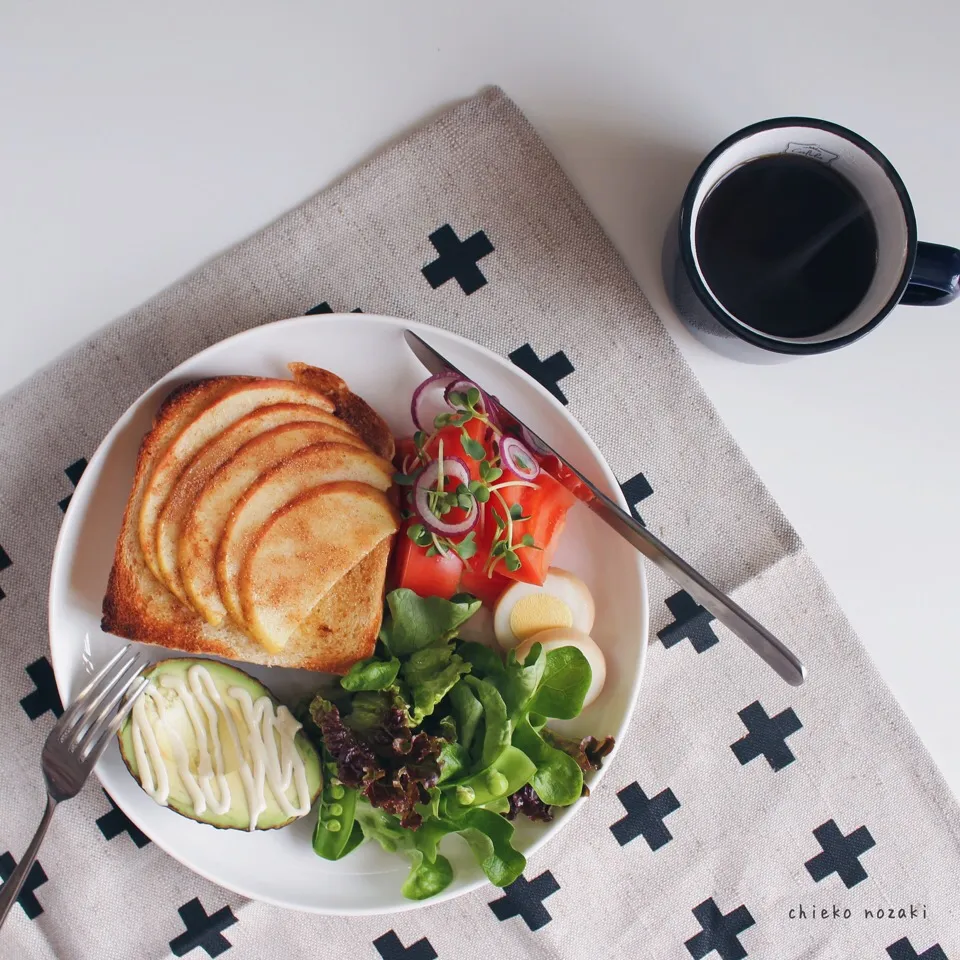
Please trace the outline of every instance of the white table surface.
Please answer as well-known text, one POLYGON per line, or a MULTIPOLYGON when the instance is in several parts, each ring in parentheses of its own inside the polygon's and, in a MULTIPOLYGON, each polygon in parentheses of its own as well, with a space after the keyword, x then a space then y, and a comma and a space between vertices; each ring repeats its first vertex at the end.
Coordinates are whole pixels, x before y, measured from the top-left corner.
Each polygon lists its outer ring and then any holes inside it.
POLYGON ((0 284, 3 299, 0 390, 10 387, 92 332, 351 168, 360 159, 442 106, 498 82, 531 119, 617 245, 735 436, 799 532, 953 788, 960 794, 960 614, 956 603, 960 578, 960 302, 939 309, 900 308, 863 342, 831 355, 767 367, 740 366, 706 351, 679 325, 666 303, 658 263, 663 230, 697 161, 726 134, 759 118, 795 114, 825 117, 859 131, 887 154, 911 190, 922 239, 960 244, 960 125, 956 122, 960 4, 882 0, 808 0, 803 4, 690 0, 518 0, 328 3, 311 0, 171 0, 155 4, 8 0, 0 6, 0 284))

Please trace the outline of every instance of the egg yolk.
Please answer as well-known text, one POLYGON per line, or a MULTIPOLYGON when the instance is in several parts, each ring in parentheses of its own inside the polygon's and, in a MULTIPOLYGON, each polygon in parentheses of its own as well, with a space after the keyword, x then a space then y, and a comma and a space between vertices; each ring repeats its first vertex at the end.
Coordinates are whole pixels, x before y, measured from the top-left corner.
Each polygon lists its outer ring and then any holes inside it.
POLYGON ((571 627, 573 622, 572 610, 564 601, 557 597, 542 593, 533 593, 519 599, 514 605, 510 614, 510 628, 514 635, 521 641, 543 630, 558 627, 571 627))

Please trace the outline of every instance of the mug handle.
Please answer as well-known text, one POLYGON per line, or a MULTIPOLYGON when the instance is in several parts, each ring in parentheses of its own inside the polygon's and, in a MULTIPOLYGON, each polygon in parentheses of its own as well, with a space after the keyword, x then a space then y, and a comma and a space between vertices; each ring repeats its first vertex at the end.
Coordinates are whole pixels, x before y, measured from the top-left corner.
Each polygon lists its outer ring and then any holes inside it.
POLYGON ((900 302, 909 305, 940 305, 948 303, 960 296, 960 250, 948 246, 918 241, 915 263, 910 280, 900 302))

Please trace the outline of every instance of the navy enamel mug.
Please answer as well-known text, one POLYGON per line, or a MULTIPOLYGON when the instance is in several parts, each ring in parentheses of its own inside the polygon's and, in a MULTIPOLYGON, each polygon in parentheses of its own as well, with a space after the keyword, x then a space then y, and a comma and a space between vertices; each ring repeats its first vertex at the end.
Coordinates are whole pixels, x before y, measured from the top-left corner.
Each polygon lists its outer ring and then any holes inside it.
POLYGON ((665 288, 681 318, 696 336, 720 352, 737 359, 760 362, 828 351, 850 344, 877 326, 898 304, 945 305, 960 295, 960 249, 918 241, 913 207, 902 180, 887 159, 871 143, 843 127, 818 119, 790 117, 767 120, 744 128, 720 143, 696 169, 665 239, 663 261, 665 288))

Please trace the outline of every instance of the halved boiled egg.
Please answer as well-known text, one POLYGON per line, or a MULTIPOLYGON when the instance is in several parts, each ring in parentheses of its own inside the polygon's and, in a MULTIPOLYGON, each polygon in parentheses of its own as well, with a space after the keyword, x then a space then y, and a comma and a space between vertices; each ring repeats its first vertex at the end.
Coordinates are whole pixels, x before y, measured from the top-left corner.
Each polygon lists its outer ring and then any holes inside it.
POLYGON ((594 600, 584 582, 568 571, 551 567, 542 586, 517 581, 506 589, 494 607, 494 629, 498 643, 505 650, 512 649, 534 634, 550 628, 573 628, 587 635, 592 630, 595 614, 594 600))
POLYGON ((605 682, 606 672, 605 657, 596 642, 586 633, 569 627, 560 627, 542 631, 529 637, 516 648, 517 660, 522 663, 533 646, 539 642, 546 653, 559 648, 570 646, 576 647, 585 657, 591 668, 591 683, 584 698, 583 707, 589 706, 599 695, 605 682))

